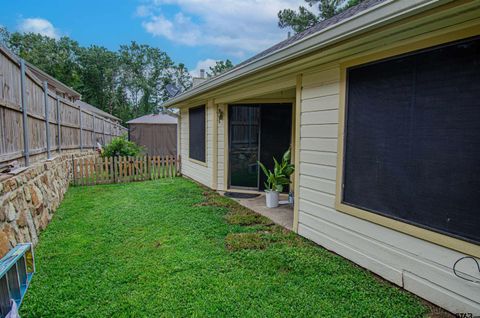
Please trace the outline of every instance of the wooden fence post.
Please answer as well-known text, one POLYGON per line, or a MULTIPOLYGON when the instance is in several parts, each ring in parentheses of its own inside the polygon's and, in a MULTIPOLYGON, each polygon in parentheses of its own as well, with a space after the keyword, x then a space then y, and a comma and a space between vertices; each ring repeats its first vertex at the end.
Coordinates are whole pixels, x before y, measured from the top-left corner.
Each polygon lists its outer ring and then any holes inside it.
POLYGON ((103 127, 102 128, 102 132, 103 136, 102 139, 103 137, 102 143, 104 147, 106 145, 105 134, 105 118, 102 118, 103 127))
POLYGON ((50 140, 50 129, 49 120, 50 122, 49 116, 49 112, 48 93, 48 85, 47 81, 44 81, 43 86, 44 90, 44 94, 45 114, 46 136, 47 157, 47 159, 51 159, 50 140))
POLYGON ((61 122, 60 105, 59 98, 57 95, 56 99, 57 117, 57 131, 58 137, 57 135, 58 141, 58 152, 61 152, 61 140, 62 142, 61 135, 61 122))
POLYGON ((22 58, 20 61, 21 67, 21 101, 23 125, 23 132, 24 148, 25 166, 29 166, 30 153, 29 152, 29 140, 28 117, 27 103, 26 88, 26 69, 25 62, 22 58))
POLYGON ((96 118, 95 114, 92 113, 93 119, 93 124, 92 141, 92 149, 95 149, 96 143, 96 137, 95 122, 95 118, 96 118))
POLYGON ((147 176, 148 180, 151 180, 152 179, 151 174, 151 158, 147 155, 146 154, 147 162, 147 176))
POLYGON ((113 156, 113 170, 112 168, 113 172, 112 170, 113 176, 113 183, 116 183, 116 169, 117 171, 116 167, 117 161, 115 156, 113 156))
POLYGON ((80 105, 79 106, 79 124, 80 134, 79 138, 80 146, 80 151, 83 151, 83 136, 82 119, 82 109, 80 105))

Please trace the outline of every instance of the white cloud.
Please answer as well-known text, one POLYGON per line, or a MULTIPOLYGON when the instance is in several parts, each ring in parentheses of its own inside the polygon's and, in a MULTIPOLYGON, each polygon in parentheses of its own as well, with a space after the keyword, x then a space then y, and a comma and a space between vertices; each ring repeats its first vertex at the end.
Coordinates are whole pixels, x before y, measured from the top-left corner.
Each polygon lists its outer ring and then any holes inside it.
POLYGON ((55 38, 55 39, 60 37, 59 31, 55 28, 51 22, 45 19, 39 18, 26 18, 21 21, 18 28, 20 32, 29 33, 37 33, 48 37, 55 38))
POLYGON ((279 10, 286 8, 295 8, 302 4, 304 0, 228 0, 223 1, 213 0, 150 0, 149 4, 137 7, 143 18, 142 24, 145 30, 154 36, 163 37, 173 42, 184 45, 191 46, 209 45, 220 49, 224 52, 239 57, 243 57, 247 54, 258 52, 287 37, 287 31, 279 29, 277 25, 277 14, 279 10), (165 10, 171 11, 172 5, 179 10, 173 15, 166 16, 165 10))
POLYGON ((150 7, 146 5, 141 5, 136 8, 136 10, 135 15, 139 17, 146 17, 150 15, 150 7))

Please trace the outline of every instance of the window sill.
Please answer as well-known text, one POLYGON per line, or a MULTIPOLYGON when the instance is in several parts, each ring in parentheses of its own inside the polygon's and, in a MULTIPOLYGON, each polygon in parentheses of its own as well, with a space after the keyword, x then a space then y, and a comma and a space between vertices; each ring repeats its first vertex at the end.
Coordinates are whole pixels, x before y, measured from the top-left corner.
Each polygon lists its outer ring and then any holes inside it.
POLYGON ((188 158, 190 162, 206 167, 208 167, 208 166, 207 162, 203 162, 195 159, 189 158, 188 158))

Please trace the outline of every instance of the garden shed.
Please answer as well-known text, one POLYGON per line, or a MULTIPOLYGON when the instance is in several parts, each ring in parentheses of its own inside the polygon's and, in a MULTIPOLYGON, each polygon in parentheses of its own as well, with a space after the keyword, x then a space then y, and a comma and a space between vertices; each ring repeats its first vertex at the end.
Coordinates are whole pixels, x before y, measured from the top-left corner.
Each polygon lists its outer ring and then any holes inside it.
POLYGON ((145 147, 146 153, 149 155, 158 155, 162 156, 169 155, 177 155, 177 117, 173 114, 159 113, 161 114, 151 114, 140 117, 127 122, 129 126, 129 139, 141 146, 145 147))

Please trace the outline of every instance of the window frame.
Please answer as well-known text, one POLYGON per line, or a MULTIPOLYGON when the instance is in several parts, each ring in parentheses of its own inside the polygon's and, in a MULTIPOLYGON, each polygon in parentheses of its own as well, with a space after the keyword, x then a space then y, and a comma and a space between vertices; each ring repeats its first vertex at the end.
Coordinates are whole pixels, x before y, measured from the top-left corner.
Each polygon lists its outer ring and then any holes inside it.
POLYGON ((200 105, 188 108, 188 126, 189 130, 188 139, 188 160, 192 162, 203 166, 207 166, 207 149, 208 151, 207 142, 208 142, 207 137, 208 133, 207 132, 208 127, 207 114, 207 105, 205 104, 201 104, 203 105, 200 105), (198 109, 200 108, 204 108, 204 123, 205 127, 204 144, 205 149, 204 152, 204 160, 206 161, 202 161, 198 159, 190 157, 190 142, 191 144, 190 135, 191 130, 190 119, 191 121, 190 115, 190 111, 193 110, 198 109))
POLYGON ((454 32, 424 40, 419 41, 408 44, 345 61, 340 64, 340 90, 338 140, 337 171, 336 185, 335 206, 336 210, 373 223, 404 233, 423 240, 479 258, 480 258, 480 245, 455 237, 418 226, 396 219, 343 203, 344 170, 345 156, 346 108, 348 89, 347 74, 349 68, 392 58, 400 57, 400 56, 431 48, 452 42, 465 40, 478 34, 471 34, 468 30, 464 32, 454 32))

